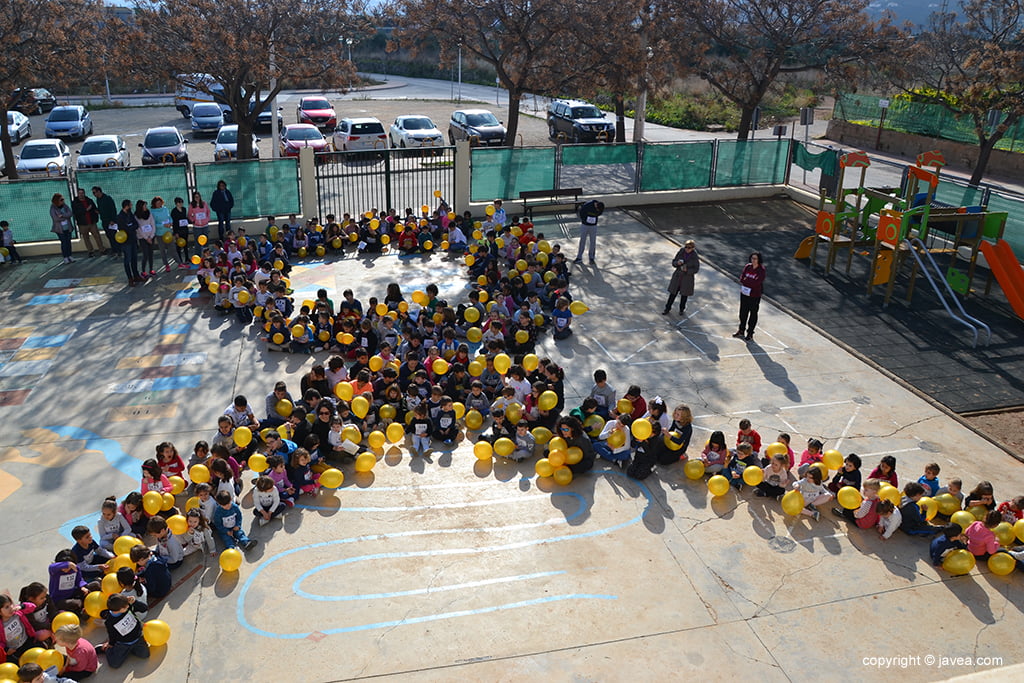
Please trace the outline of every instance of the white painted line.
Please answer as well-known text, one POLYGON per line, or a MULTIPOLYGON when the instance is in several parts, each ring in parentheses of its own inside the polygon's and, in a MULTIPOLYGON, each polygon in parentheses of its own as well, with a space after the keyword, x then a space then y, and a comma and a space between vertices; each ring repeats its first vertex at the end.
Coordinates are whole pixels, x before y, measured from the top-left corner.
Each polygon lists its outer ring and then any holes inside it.
POLYGON ((839 449, 843 440, 847 435, 859 413, 860 405, 857 405, 846 426, 843 430, 835 445, 835 449, 839 449))
POLYGON ((622 362, 626 362, 633 357, 645 349, 649 346, 657 342, 659 340, 656 338, 654 338, 631 354, 623 359, 622 362))
POLYGON ((843 401, 827 402, 811 404, 805 404, 782 407, 781 410, 790 410, 802 408, 807 408, 828 406, 852 403, 854 401, 848 400, 843 401))
POLYGON ((912 452, 922 450, 916 446, 912 448, 908 448, 895 450, 888 450, 880 452, 862 454, 859 456, 863 459, 868 457, 879 456, 900 453, 912 452))
POLYGON ((618 362, 612 354, 595 338, 591 337, 591 338, 602 350, 608 357, 608 358, 614 362, 618 362))

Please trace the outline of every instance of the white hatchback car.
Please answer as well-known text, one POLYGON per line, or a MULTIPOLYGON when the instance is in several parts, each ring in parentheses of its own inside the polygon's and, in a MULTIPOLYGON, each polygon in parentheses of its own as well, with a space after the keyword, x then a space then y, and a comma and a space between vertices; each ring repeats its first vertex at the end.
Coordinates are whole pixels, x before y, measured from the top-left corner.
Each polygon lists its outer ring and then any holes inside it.
POLYGON ((387 148, 387 135, 382 124, 378 119, 370 117, 363 118, 344 118, 339 121, 332 137, 333 148, 337 151, 365 151, 382 150, 387 148))
POLYGON ((396 118, 390 128, 389 139, 392 147, 420 147, 439 146, 443 145, 443 136, 441 132, 429 117, 420 115, 404 115, 396 118))
MULTIPOLYGON (((214 159, 217 161, 234 159, 237 157, 238 137, 238 125, 234 124, 222 126, 217 134, 216 139, 210 143, 215 145, 214 154, 214 159)), ((259 150, 257 144, 261 138, 254 135, 252 137, 252 159, 259 159, 259 150)))
POLYGON ((16 156, 17 162, 16 167, 19 175, 26 177, 31 176, 66 176, 69 170, 71 151, 63 141, 58 139, 45 138, 26 142, 22 148, 20 154, 16 156))
POLYGON ((121 136, 115 135, 98 135, 87 138, 78 152, 77 168, 84 169, 106 167, 127 167, 130 163, 130 155, 127 149, 125 140, 121 136))

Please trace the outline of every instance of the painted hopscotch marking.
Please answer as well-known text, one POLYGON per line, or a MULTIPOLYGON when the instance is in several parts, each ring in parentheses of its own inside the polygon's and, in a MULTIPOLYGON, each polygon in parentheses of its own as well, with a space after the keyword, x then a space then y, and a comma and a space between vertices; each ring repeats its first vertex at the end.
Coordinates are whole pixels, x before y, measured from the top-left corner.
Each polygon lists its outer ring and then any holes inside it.
POLYGON ((164 403, 162 404, 136 405, 134 406, 121 406, 113 408, 108 412, 107 422, 172 418, 176 416, 178 403, 164 403))
POLYGON ((163 391, 190 388, 198 388, 201 383, 201 375, 185 375, 179 376, 136 380, 128 382, 108 385, 107 393, 116 393, 120 394, 139 393, 154 391, 163 391))

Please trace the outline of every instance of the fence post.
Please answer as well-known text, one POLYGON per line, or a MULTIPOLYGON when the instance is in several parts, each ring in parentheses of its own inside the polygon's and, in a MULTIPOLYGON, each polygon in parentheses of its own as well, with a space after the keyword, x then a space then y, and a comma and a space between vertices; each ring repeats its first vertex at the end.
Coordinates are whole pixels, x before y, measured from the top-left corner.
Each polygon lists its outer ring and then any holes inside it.
POLYGON ((393 207, 392 198, 392 187, 391 158, 393 151, 390 147, 386 147, 384 151, 384 159, 385 173, 384 177, 385 195, 385 200, 384 207, 393 207))
POLYGON ((304 147, 300 149, 299 160, 300 186, 300 196, 302 215, 307 218, 318 216, 318 192, 314 153, 311 147, 304 147))
POLYGON ((714 188, 717 168, 719 145, 719 138, 712 139, 712 153, 711 166, 708 189, 714 188))
POLYGON ((462 140, 455 143, 454 164, 454 196, 452 200, 453 204, 456 208, 457 213, 462 213, 469 210, 471 182, 471 149, 468 141, 462 140))

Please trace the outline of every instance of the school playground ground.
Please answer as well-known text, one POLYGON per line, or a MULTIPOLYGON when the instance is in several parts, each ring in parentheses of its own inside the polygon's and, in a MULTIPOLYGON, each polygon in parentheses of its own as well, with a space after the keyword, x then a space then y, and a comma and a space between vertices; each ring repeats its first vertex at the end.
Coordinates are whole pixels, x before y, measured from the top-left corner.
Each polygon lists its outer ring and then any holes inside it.
MULTIPOLYGON (((995 577, 982 562, 970 575, 954 578, 929 564, 926 541, 853 530, 824 510, 820 521, 784 516, 777 502, 731 493, 715 500, 677 464, 639 483, 603 463, 565 488, 535 477, 532 463, 479 463, 465 441, 452 452, 412 461, 405 450, 389 449, 369 475, 345 469, 345 486, 252 533, 260 543, 237 573, 223 574, 215 559, 182 567, 175 591, 150 615, 170 623, 173 638, 147 661, 132 660, 117 673, 102 669, 95 681, 241 681, 441 680, 666 681, 693 675, 705 680, 938 680, 980 672, 992 680, 1021 675, 1020 623, 1024 602, 1024 573, 995 577)), ((78 522, 94 525, 102 498, 138 487, 140 464, 160 441, 172 440, 186 458, 194 441, 212 437, 218 415, 239 392, 259 407, 275 380, 286 380, 294 393, 310 359, 266 352, 254 331, 214 312, 184 270, 160 275, 144 287, 126 289, 119 261, 85 258, 67 267, 52 257, 17 268, 0 268, 5 307, 0 333, 0 547, 4 559, 2 589, 46 579, 46 567, 78 522)), ((575 336, 556 344, 547 336, 538 352, 566 368, 566 405, 574 407, 589 390, 593 369, 606 368, 617 391, 638 383, 646 396, 690 404, 696 417, 692 456, 716 428, 732 439, 741 418, 750 418, 767 443, 784 430, 797 451, 810 435, 843 452, 860 454, 869 470, 885 454, 896 455, 901 482, 917 478, 928 461, 942 465, 941 479, 993 480, 999 500, 1024 492, 1024 465, 934 406, 777 308, 763 303, 754 344, 733 339, 739 298, 735 281, 704 263, 685 317, 660 315, 675 245, 621 210, 609 210, 600 226, 598 267, 577 268, 570 286, 592 310, 574 321, 575 336)), ((437 256, 398 260, 396 256, 298 264, 291 280, 298 302, 325 286, 336 301, 348 286, 364 301, 397 280, 407 293, 436 281, 447 300, 458 300, 467 285, 458 262, 437 256)), ((568 214, 539 218, 537 229, 574 251, 577 227, 568 214)), ((684 234, 691 211, 677 213, 675 232, 684 234)), ((89 624, 86 637, 100 643, 103 627, 89 624)))

